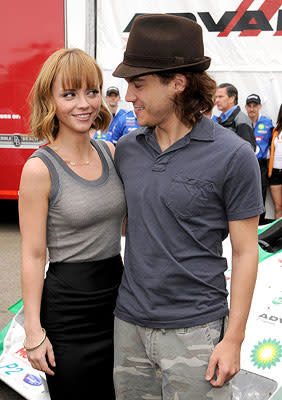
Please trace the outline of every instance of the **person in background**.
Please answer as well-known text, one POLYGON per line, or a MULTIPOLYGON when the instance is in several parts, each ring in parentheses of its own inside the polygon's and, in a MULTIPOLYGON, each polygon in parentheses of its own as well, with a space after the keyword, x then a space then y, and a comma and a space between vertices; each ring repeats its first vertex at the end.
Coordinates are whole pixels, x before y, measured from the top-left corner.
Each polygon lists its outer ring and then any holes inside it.
MULTIPOLYGON (((252 124, 256 141, 256 155, 259 163, 261 174, 261 179, 263 200, 265 205, 266 196, 268 180, 268 155, 271 142, 273 126, 272 120, 266 116, 259 114, 262 106, 260 97, 256 94, 250 94, 247 98, 245 108, 247 112, 248 116, 252 122, 252 124)), ((260 215, 260 224, 265 224, 265 213, 260 215)))
POLYGON ((135 130, 140 127, 138 123, 136 115, 134 111, 129 111, 121 116, 116 123, 113 128, 111 138, 112 143, 116 144, 121 137, 135 130))
POLYGON ((134 19, 123 60, 112 75, 127 79, 128 88, 125 99, 133 104, 140 128, 121 138, 116 145, 115 164, 124 185, 128 210, 125 249, 125 266, 115 311, 115 359, 114 378, 117 400, 163 399, 194 400, 206 399, 225 400, 232 398, 230 380, 240 370, 240 351, 256 278, 258 259, 257 231, 259 214, 263 212, 259 167, 254 152, 248 143, 205 116, 213 106, 213 97, 216 86, 215 81, 205 72, 212 60, 205 56, 201 26, 187 18, 163 14, 144 14, 134 19), (230 313, 228 309, 225 273, 227 266, 226 260, 222 255, 222 243, 229 231, 232 245, 232 269, 230 313))
POLYGON ((282 103, 281 105, 278 114, 276 126, 273 131, 271 145, 271 149, 268 174, 270 186, 270 190, 274 205, 275 211, 275 218, 277 219, 282 217, 282 103))
POLYGON ((232 130, 239 136, 250 143, 255 151, 256 149, 256 143, 251 122, 247 115, 242 112, 238 103, 238 92, 235 86, 229 83, 222 83, 217 87, 215 99, 215 104, 221 113, 219 117, 214 117, 212 118, 214 121, 222 126, 232 130))
POLYGON ((62 49, 52 54, 44 63, 31 93, 31 133, 40 140, 46 140, 50 143, 36 151, 25 164, 22 174, 19 195, 19 212, 22 241, 22 289, 24 306, 25 348, 32 367, 46 373, 51 400, 73 400, 89 398, 89 393, 93 393, 93 398, 115 400, 112 375, 113 363, 113 312, 123 267, 120 254, 121 227, 126 211, 123 187, 112 162, 114 146, 103 141, 90 141, 89 128, 106 130, 111 119, 110 114, 102 99, 103 80, 101 71, 95 60, 80 49, 62 49), (44 276, 47 248, 50 262, 45 281, 44 276))
POLYGON ((94 133, 90 131, 90 133, 94 139, 101 139, 109 141, 111 141, 111 137, 113 128, 120 116, 127 112, 123 109, 119 109, 120 93, 118 88, 114 86, 112 86, 107 89, 105 99, 110 111, 112 115, 112 120, 107 131, 102 132, 100 130, 94 133))

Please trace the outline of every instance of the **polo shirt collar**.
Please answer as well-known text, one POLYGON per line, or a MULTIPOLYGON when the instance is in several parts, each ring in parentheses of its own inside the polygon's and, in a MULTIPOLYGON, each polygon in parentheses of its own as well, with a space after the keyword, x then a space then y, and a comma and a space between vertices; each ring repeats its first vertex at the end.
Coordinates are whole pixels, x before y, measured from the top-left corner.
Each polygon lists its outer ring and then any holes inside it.
POLYGON ((216 126, 214 122, 209 118, 203 115, 202 119, 195 124, 191 132, 190 131, 190 136, 192 140, 203 141, 214 141, 215 137, 215 128, 216 126))
MULTIPOLYGON (((215 125, 213 121, 207 117, 203 115, 202 119, 195 124, 191 131, 182 138, 176 142, 182 145, 186 145, 186 144, 190 143, 190 140, 205 141, 214 141, 215 131, 215 125)), ((137 137, 143 136, 147 138, 147 141, 154 133, 154 127, 143 127, 138 130, 137 137)))

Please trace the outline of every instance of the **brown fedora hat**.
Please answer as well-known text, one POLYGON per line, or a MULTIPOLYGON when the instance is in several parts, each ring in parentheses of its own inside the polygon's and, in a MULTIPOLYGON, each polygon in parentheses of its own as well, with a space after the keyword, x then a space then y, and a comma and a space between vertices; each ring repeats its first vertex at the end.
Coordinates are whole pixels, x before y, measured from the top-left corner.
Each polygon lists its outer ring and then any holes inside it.
POLYGON ((113 76, 124 78, 128 78, 144 74, 185 68, 185 69, 193 72, 204 71, 210 66, 211 59, 204 56, 204 49, 202 35, 202 29, 199 24, 187 18, 165 14, 146 14, 138 16, 134 21, 129 37, 123 61, 114 71, 113 76))

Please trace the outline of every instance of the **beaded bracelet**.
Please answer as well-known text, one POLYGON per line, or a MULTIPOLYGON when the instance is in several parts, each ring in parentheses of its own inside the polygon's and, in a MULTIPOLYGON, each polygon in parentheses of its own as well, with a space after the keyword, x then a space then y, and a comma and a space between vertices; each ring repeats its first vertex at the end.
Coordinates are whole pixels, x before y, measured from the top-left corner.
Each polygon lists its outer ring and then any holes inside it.
POLYGON ((27 347, 26 344, 26 340, 25 338, 24 343, 23 345, 25 350, 27 351, 31 351, 36 349, 45 341, 46 337, 46 330, 43 328, 42 327, 43 337, 41 340, 36 346, 32 347, 27 347))

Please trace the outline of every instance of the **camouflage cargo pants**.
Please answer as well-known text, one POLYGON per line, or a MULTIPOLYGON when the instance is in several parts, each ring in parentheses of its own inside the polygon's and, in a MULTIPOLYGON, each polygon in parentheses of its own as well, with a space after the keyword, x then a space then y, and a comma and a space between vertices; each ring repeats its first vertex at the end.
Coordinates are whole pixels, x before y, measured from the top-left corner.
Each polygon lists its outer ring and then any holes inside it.
POLYGON ((115 357, 114 378, 117 400, 204 400, 231 400, 231 384, 227 383, 221 388, 215 388, 205 380, 205 376, 210 356, 219 339, 222 327, 222 320, 191 328, 173 329, 153 329, 140 327, 115 318, 115 357))

